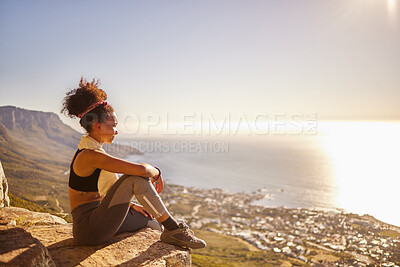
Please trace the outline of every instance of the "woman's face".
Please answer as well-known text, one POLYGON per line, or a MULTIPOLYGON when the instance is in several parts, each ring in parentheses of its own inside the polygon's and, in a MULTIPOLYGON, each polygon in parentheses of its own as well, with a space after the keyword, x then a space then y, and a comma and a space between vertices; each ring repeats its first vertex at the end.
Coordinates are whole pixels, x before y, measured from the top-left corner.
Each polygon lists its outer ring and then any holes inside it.
POLYGON ((111 113, 109 118, 104 122, 99 125, 101 125, 100 129, 101 135, 102 133, 102 138, 105 143, 111 144, 118 133, 118 130, 116 129, 117 123, 118 125, 118 120, 116 115, 114 111, 113 113, 111 113))

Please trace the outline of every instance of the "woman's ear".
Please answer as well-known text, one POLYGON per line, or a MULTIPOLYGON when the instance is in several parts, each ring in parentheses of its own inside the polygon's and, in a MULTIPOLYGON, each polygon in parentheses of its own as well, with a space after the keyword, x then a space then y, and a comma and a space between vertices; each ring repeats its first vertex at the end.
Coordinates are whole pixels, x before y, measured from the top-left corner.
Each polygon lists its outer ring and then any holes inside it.
POLYGON ((98 123, 94 124, 94 129, 98 131, 101 131, 101 123, 100 122, 96 122, 98 123))

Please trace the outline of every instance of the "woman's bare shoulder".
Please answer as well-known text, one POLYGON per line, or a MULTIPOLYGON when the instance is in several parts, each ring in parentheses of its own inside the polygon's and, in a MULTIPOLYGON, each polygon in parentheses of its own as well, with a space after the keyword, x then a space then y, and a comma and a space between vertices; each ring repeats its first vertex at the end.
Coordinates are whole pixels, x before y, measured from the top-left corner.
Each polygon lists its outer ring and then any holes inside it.
POLYGON ((84 150, 80 152, 77 156, 73 165, 73 169, 74 171, 77 175, 85 177, 93 173, 93 171, 97 168, 93 166, 97 158, 96 157, 96 153, 94 150, 84 149, 84 150))
POLYGON ((111 156, 105 152, 104 152, 97 150, 87 149, 83 149, 83 151, 81 151, 77 157, 81 157, 80 158, 85 160, 86 159, 90 159, 88 160, 95 158, 107 156, 111 156))

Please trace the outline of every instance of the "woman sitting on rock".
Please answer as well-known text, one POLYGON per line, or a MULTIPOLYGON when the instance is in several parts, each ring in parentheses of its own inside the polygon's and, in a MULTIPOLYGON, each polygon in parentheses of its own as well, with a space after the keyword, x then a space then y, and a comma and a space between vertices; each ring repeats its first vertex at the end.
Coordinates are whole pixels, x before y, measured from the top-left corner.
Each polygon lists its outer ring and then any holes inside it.
POLYGON ((167 243, 189 248, 200 248, 205 247, 206 243, 194 236, 192 232, 184 222, 178 223, 169 213, 159 195, 163 188, 163 180, 161 176, 161 171, 157 168, 145 163, 134 163, 114 157, 106 153, 102 147, 103 143, 111 144, 118 133, 116 127, 118 120, 113 108, 106 101, 107 95, 103 90, 98 88, 98 81, 88 82, 82 78, 78 88, 68 92, 64 98, 62 111, 71 117, 80 117, 80 125, 86 130, 87 135, 82 136, 81 141, 70 165, 69 190, 69 196, 73 221, 73 235, 78 244, 94 245, 102 243, 108 240, 117 233, 129 231, 136 231, 145 227, 162 230, 161 224, 164 229, 161 235, 161 241, 167 243), (140 205, 131 203, 135 195, 140 205), (119 178, 116 173, 124 174, 119 178), (152 215, 156 220, 151 219, 152 215))

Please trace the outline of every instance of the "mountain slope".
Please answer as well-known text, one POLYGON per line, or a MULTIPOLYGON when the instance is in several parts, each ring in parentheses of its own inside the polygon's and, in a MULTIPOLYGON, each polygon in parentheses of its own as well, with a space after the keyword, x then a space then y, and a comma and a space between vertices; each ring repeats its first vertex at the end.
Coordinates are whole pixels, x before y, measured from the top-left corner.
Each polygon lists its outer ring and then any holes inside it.
MULTIPOLYGON (((54 162, 65 163, 69 162, 74 151, 80 139, 80 134, 62 122, 56 114, 48 112, 34 111, 24 109, 11 106, 0 107, 0 121, 8 131, 9 135, 12 136, 15 141, 24 146, 33 147, 40 158, 42 158, 49 162, 54 162)), ((27 155, 35 158, 39 158, 34 155, 27 155)))

